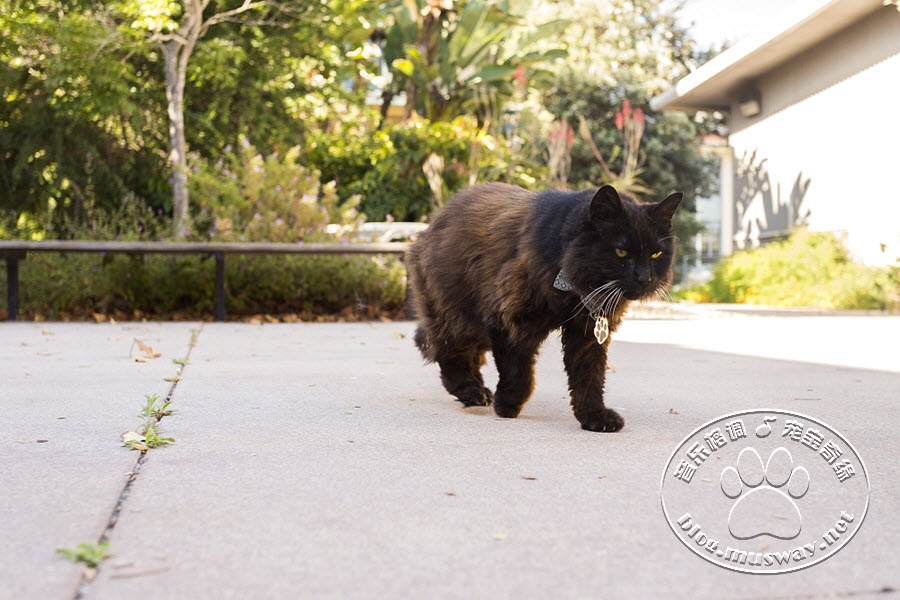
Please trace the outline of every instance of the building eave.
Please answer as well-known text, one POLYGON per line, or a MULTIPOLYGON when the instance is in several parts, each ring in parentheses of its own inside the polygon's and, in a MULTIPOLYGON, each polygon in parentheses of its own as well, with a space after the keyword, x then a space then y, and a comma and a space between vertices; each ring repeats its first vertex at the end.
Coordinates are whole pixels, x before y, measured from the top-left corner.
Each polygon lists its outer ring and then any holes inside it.
POLYGON ((689 111, 702 110, 727 110, 741 89, 776 66, 801 53, 883 6, 883 0, 822 0, 814 10, 791 15, 744 39, 680 80, 671 88, 650 100, 650 106, 655 110, 689 111))

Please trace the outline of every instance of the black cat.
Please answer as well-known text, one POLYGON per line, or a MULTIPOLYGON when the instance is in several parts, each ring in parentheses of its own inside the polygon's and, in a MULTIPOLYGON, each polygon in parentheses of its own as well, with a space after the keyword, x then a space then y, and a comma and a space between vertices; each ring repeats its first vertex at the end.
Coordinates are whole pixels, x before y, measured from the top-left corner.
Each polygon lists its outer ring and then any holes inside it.
POLYGON ((683 195, 676 192, 657 204, 643 204, 607 185, 597 190, 532 192, 513 186, 495 183, 473 187, 460 193, 435 215, 429 228, 408 252, 407 263, 419 325, 414 340, 427 361, 439 363, 443 386, 466 406, 488 405, 493 401, 495 412, 502 417, 516 417, 534 390, 534 362, 539 347, 551 331, 560 327, 573 412, 585 430, 616 432, 625 424, 621 416, 604 405, 603 392, 610 331, 615 331, 629 302, 661 296, 671 281, 675 240, 670 223, 683 195), (480 371, 487 350, 492 351, 499 374, 498 388, 494 394, 485 387, 480 371))

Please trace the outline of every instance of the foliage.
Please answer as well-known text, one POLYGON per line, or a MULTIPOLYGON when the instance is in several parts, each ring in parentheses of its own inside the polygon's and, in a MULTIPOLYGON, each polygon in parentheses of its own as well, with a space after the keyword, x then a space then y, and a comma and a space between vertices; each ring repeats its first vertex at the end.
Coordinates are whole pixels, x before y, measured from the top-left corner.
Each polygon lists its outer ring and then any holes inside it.
POLYGON ((900 310, 900 269, 872 268, 854 262, 840 240, 832 234, 799 230, 784 241, 771 243, 757 249, 737 253, 720 262, 715 268, 712 280, 703 285, 681 291, 680 296, 696 301, 729 302, 783 306, 808 306, 835 309, 865 309, 900 310))
MULTIPOLYGON (((162 53, 151 36, 170 29, 177 2, 142 0, 102 3, 89 0, 19 0, 0 5, 0 144, 0 210, 12 208, 46 225, 65 214, 76 215, 87 201, 112 209, 127 195, 137 195, 155 209, 172 210, 171 180, 167 162, 169 132, 162 53)), ((184 112, 188 148, 204 157, 215 157, 223 146, 243 134, 266 152, 295 145, 309 128, 327 127, 337 121, 364 120, 364 81, 373 76, 371 63, 349 58, 347 51, 367 39, 377 4, 358 0, 303 0, 282 5, 273 26, 227 20, 208 30, 188 64, 184 112), (348 90, 343 84, 349 80, 363 82, 348 90)), ((209 11, 234 8, 234 2, 213 2, 209 11)))
POLYGON ((542 172, 540 168, 513 154, 504 141, 488 134, 470 118, 459 118, 450 123, 432 123, 421 119, 383 129, 368 137, 354 137, 341 134, 312 134, 306 146, 307 162, 320 170, 324 178, 336 181, 338 195, 345 199, 357 194, 362 198, 360 207, 369 220, 382 221, 390 214, 395 220, 422 221, 431 211, 431 193, 423 167, 428 156, 435 154, 443 159, 444 167, 441 173, 446 197, 472 183, 483 181, 503 181, 534 188, 542 172))
MULTIPOLYGON (((30 253, 20 263, 20 318, 45 319, 101 319, 108 315, 120 320, 151 318, 162 319, 210 319, 214 311, 215 265, 210 256, 30 253)), ((266 314, 292 319, 314 320, 321 315, 340 315, 347 320, 402 315, 405 307, 405 272, 401 259, 348 255, 344 256, 229 256, 226 261, 227 309, 231 319, 266 314)), ((81 221, 65 231, 68 238, 84 239, 158 240, 157 232, 166 227, 166 221, 142 206, 133 204, 114 215, 101 209, 93 211, 93 221, 81 221)), ((6 296, 6 261, 0 261, 0 318, 5 318, 6 296)), ((25 237, 13 222, 9 231, 15 237, 25 237)))
POLYGON ((558 33, 568 26, 568 20, 556 19, 525 30, 523 16, 533 8, 534 0, 503 1, 479 0, 408 0, 395 2, 390 14, 392 22, 386 30, 383 55, 386 63, 391 67, 391 84, 386 99, 402 91, 407 94, 406 118, 415 110, 429 120, 449 120, 464 114, 485 116, 498 114, 505 101, 511 98, 513 90, 512 76, 517 68, 563 57, 566 52, 556 49, 539 51, 532 49, 535 42, 558 33))
POLYGON ((132 431, 125 435, 125 447, 146 451, 147 449, 174 443, 174 438, 161 436, 158 424, 163 417, 173 413, 169 408, 171 401, 166 401, 159 406, 155 405, 159 398, 158 394, 145 394, 145 402, 138 417, 142 419, 139 436, 132 431))
POLYGON ((153 69, 142 52, 132 52, 128 61, 121 58, 131 51, 110 22, 94 12, 100 5, 94 2, 64 2, 53 0, 24 0, 0 6, 0 89, 6 90, 0 100, 0 209, 11 209, 30 214, 44 225, 63 215, 74 216, 89 202, 97 202, 110 209, 131 192, 161 206, 165 201, 164 156, 157 151, 165 138, 163 95, 154 85, 153 69))
POLYGON ((200 239, 214 238, 225 241, 314 242, 347 238, 364 218, 356 211, 360 198, 352 196, 340 203, 333 183, 320 187, 318 173, 297 163, 301 148, 295 145, 282 156, 276 152, 264 158, 246 138, 241 138, 238 151, 232 151, 229 146, 216 162, 210 165, 195 155, 193 161, 192 194, 200 211, 194 222, 200 239), (326 229, 329 224, 341 227, 336 235, 327 234, 326 229))
POLYGON ((95 568, 106 558, 111 555, 108 553, 109 545, 109 541, 97 542, 82 542, 74 549, 58 548, 56 552, 63 555, 70 560, 74 562, 81 562, 90 568, 95 568))
POLYGON ((652 111, 649 107, 648 90, 641 88, 609 88, 598 86, 574 73, 561 77, 556 93, 548 101, 548 108, 557 115, 583 118, 597 153, 606 158, 608 174, 597 158, 593 148, 577 136, 571 150, 571 169, 568 180, 573 187, 596 185, 616 174, 626 174, 628 154, 622 151, 623 137, 615 126, 616 116, 627 98, 634 112, 640 107, 645 121, 633 173, 639 172, 641 187, 628 186, 640 199, 658 200, 677 190, 686 193, 682 207, 676 214, 674 222, 676 234, 681 239, 690 239, 699 229, 692 213, 696 210, 694 199, 710 191, 715 162, 700 154, 697 139, 702 131, 690 116, 680 113, 652 111))
POLYGON ((602 154, 593 142, 589 127, 583 117, 579 114, 579 133, 594 155, 603 170, 602 182, 613 186, 618 190, 633 194, 645 194, 649 191, 639 177, 643 170, 637 167, 640 143, 645 127, 645 117, 641 108, 632 109, 630 101, 626 98, 622 104, 622 108, 615 116, 615 125, 617 130, 623 134, 624 143, 622 148, 618 146, 614 147, 609 160, 614 160, 622 155, 622 167, 620 173, 613 173, 609 168, 602 154))

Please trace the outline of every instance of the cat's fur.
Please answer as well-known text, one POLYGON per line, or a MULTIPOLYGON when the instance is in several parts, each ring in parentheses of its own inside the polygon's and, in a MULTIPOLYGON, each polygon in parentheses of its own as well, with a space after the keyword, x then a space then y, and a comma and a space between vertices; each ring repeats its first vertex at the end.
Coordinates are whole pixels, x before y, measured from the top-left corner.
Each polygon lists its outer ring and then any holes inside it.
POLYGON ((594 322, 582 299, 595 309, 601 304, 614 332, 629 301, 660 296, 671 281, 674 246, 671 219, 683 196, 679 192, 656 204, 642 204, 608 186, 578 192, 556 191, 532 192, 510 185, 494 183, 472 187, 460 193, 435 215, 429 228, 411 248, 406 259, 419 326, 414 339, 426 360, 439 363, 443 386, 466 406, 492 405, 500 417, 516 417, 534 390, 534 363, 539 347, 551 331, 560 327, 573 412, 586 431, 618 431, 625 423, 619 414, 604 406, 603 393, 609 338, 601 346, 593 334, 594 322), (493 395, 485 386, 480 372, 487 350, 492 351, 500 377, 493 395), (575 291, 561 291, 553 286, 559 272, 575 291))

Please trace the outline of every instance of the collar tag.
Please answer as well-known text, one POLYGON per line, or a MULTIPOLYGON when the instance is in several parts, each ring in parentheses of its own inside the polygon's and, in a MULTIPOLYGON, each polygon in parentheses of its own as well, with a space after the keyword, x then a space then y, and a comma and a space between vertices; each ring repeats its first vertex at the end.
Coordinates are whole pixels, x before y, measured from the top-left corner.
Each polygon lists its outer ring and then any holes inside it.
POLYGON ((598 344, 602 345, 609 338, 609 326, 608 319, 604 316, 597 316, 595 321, 594 334, 597 340, 598 344))
MULTIPOLYGON (((594 334, 598 344, 603 345, 609 337, 610 332, 608 319, 602 313, 598 306, 589 306, 582 301, 591 312, 591 316, 595 321, 594 334)), ((573 292, 574 288, 569 283, 565 281, 562 270, 557 275, 553 284, 553 287, 564 292, 573 292)))

